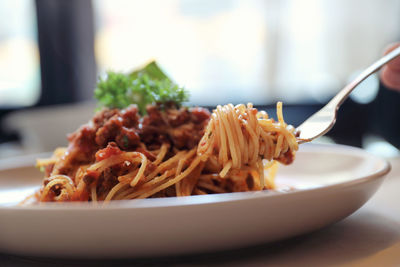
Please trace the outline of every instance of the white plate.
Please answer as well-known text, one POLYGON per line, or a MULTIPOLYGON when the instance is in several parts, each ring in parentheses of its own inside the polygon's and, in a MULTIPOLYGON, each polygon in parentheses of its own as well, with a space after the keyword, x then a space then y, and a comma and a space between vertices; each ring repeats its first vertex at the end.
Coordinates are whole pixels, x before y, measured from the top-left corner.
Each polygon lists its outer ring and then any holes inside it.
POLYGON ((275 241, 316 230, 346 217, 362 206, 375 192, 390 169, 388 162, 356 148, 334 145, 302 145, 293 165, 280 168, 277 180, 279 184, 295 186, 298 190, 287 192, 253 192, 161 199, 150 199, 115 202, 105 206, 86 203, 64 204, 53 203, 33 206, 18 206, 14 205, 41 183, 41 174, 31 166, 33 158, 23 160, 0 162, 0 224, 0 251, 6 253, 52 257, 103 258, 157 256, 212 251, 235 248, 275 241))

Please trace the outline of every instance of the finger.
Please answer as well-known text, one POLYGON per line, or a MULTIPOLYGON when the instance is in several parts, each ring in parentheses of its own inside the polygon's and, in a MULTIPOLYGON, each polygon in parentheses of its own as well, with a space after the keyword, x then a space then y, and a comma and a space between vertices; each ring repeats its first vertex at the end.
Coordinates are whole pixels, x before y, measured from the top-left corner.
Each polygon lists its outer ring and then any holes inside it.
MULTIPOLYGON (((391 69, 395 70, 399 73, 397 74, 400 75, 400 57, 398 57, 396 58, 387 64, 387 66, 391 69)), ((389 53, 395 49, 396 48, 400 46, 400 43, 396 43, 388 46, 385 50, 385 55, 389 53)))
POLYGON ((381 80, 386 87, 398 90, 400 91, 400 72, 392 69, 387 66, 385 66, 382 71, 381 74, 381 80))

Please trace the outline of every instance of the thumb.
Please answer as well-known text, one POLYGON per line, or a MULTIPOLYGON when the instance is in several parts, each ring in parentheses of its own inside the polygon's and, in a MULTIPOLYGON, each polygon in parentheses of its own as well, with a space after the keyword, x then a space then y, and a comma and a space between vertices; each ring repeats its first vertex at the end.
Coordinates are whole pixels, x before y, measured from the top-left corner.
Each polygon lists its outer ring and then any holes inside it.
MULTIPOLYGON (((400 57, 397 57, 397 58, 388 63, 386 66, 384 66, 380 74, 381 80, 385 86, 392 89, 399 90, 400 92, 400 57)), ((390 45, 385 51, 385 55, 386 54, 392 51, 396 48, 400 46, 400 43, 390 45)))

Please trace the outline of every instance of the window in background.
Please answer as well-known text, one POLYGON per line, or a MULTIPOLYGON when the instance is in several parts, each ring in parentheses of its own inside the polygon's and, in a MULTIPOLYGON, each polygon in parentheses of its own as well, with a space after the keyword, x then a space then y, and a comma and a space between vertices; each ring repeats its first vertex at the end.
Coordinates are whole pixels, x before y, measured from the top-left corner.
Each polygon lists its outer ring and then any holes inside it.
POLYGON ((311 102, 323 102, 343 86, 353 72, 363 68, 379 57, 386 44, 400 38, 400 2, 395 0, 357 0, 353 1, 307 0, 300 1, 290 0, 281 1, 247 0, 168 0, 129 1, 115 0, 94 0, 97 29, 95 40, 96 57, 101 74, 108 69, 120 71, 128 71, 155 58, 167 72, 179 83, 185 86, 191 93, 191 99, 194 104, 207 105, 230 102, 234 103, 251 101, 257 104, 268 104, 280 99, 288 103, 311 102))
POLYGON ((40 94, 40 71, 39 54, 38 50, 35 8, 35 2, 32 0, 21 0, 17 1, 11 0, 2 0, 0 3, 0 106, 5 108, 10 107, 29 106, 34 104, 38 101, 40 94))

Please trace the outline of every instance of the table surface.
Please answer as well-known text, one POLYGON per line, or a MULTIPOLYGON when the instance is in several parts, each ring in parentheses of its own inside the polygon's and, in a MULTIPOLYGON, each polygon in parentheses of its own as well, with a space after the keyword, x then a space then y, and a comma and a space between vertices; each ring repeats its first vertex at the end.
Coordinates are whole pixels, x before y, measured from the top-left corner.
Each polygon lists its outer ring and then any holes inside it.
POLYGON ((390 159, 392 170, 376 194, 359 210, 347 218, 335 224, 313 233, 279 242, 240 249, 209 254, 192 255, 177 257, 149 259, 128 259, 95 261, 97 260, 64 260, 24 257, 0 254, 0 266, 76 266, 84 264, 86 266, 99 266, 110 265, 117 266, 140 265, 172 265, 176 266, 183 265, 202 265, 257 266, 261 265, 298 266, 400 266, 400 158, 390 159))

